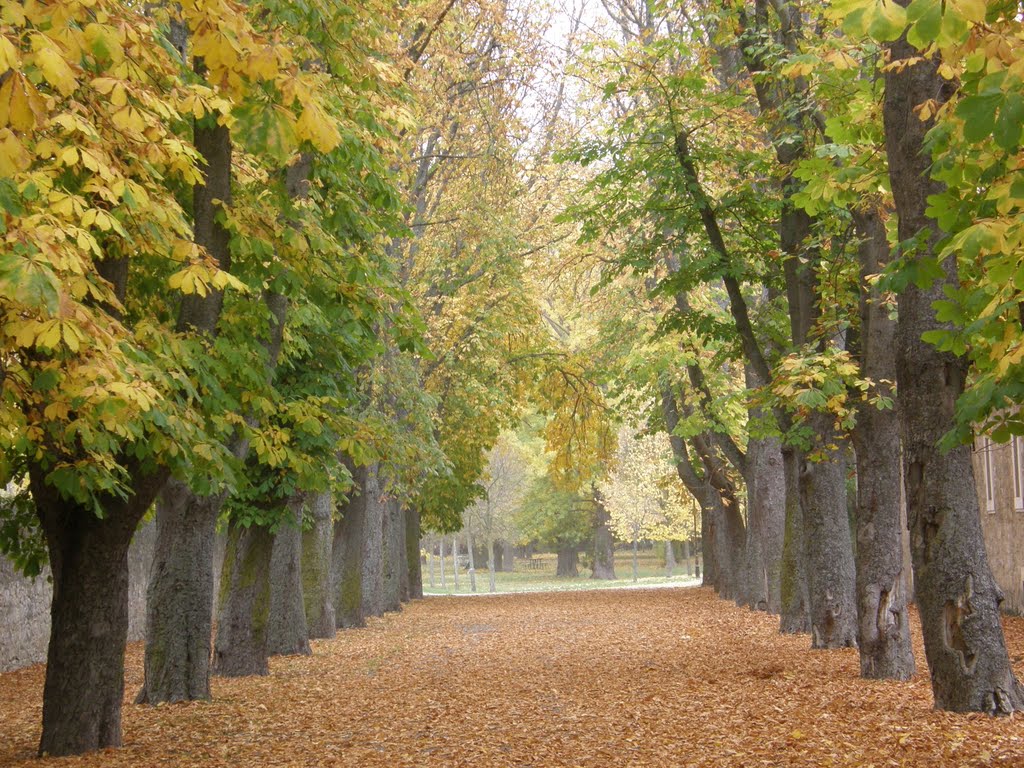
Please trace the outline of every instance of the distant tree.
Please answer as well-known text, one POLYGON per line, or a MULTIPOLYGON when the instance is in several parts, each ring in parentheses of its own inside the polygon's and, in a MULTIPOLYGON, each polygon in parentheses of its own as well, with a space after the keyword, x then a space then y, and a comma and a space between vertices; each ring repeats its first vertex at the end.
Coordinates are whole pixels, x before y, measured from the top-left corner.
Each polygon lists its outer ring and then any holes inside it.
POLYGON ((665 434, 636 434, 635 429, 625 426, 619 429, 619 444, 614 468, 606 480, 597 486, 609 511, 611 528, 621 539, 631 542, 633 553, 633 580, 638 581, 638 549, 641 538, 668 541, 690 535, 692 517, 687 499, 689 495, 682 487, 673 470, 671 446, 665 434))
POLYGON ((516 515, 516 520, 524 541, 537 541, 543 546, 554 548, 558 554, 557 576, 578 576, 578 549, 591 536, 591 518, 590 501, 582 499, 576 493, 559 489, 550 476, 544 475, 532 482, 516 515))

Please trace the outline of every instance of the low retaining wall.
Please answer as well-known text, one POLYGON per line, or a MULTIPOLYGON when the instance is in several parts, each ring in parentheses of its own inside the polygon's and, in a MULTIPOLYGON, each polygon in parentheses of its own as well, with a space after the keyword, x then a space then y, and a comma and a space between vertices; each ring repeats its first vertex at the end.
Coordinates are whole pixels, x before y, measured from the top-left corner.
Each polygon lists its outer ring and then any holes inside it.
MULTIPOLYGON (((52 590, 48 577, 50 572, 46 568, 35 580, 27 579, 18 574, 8 560, 0 556, 0 672, 12 670, 46 660, 50 628, 50 606, 52 590)), ((145 630, 145 601, 155 534, 155 524, 147 523, 137 531, 129 552, 129 640, 142 640, 145 630)))

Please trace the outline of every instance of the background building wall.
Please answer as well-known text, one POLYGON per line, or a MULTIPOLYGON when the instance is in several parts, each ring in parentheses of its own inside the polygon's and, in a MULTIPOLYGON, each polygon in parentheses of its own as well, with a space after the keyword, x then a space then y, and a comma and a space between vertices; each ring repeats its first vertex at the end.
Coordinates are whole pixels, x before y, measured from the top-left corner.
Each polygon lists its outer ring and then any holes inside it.
POLYGON ((1024 614, 1024 511, 1016 509, 1015 497, 1013 452, 1010 444, 995 444, 979 438, 974 445, 974 465, 979 501, 980 515, 988 557, 995 579, 1004 593, 1003 610, 1009 613, 1024 614), (986 454, 991 465, 993 498, 992 510, 987 509, 988 493, 986 486, 986 454))

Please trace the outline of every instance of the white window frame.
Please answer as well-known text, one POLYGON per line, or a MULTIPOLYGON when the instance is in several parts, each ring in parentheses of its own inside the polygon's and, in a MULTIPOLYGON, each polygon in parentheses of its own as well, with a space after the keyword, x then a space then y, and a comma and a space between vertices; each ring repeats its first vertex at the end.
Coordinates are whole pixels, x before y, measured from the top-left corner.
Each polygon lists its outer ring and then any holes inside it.
POLYGON ((996 509, 995 500, 995 476, 992 452, 993 446, 991 439, 987 436, 982 436, 981 447, 983 463, 985 508, 988 513, 994 513, 996 509))
POLYGON ((1024 511, 1024 437, 1018 436, 1014 436, 1011 441, 1012 468, 1013 472, 1014 506, 1014 511, 1024 511))

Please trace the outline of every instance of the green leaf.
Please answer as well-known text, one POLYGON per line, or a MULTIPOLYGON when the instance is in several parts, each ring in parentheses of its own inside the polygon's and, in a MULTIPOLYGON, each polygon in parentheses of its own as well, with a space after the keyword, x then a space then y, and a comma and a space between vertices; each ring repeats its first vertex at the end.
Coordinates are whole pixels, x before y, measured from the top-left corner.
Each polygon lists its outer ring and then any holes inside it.
POLYGON ((956 114, 965 121, 964 134, 967 140, 973 142, 979 142, 991 135, 995 127, 997 110, 1005 97, 1001 90, 968 96, 957 105, 956 114))
POLYGON ((1009 151, 1016 149, 1020 142, 1022 127, 1024 127, 1024 99, 1019 92, 1011 92, 1006 95, 1005 102, 1000 110, 995 123, 993 135, 996 142, 1000 147, 1009 151))
POLYGON ((920 49, 925 49, 938 38, 942 22, 942 6, 938 0, 914 0, 907 9, 907 18, 912 23, 907 35, 907 39, 910 44, 920 49))
POLYGON ((881 42, 890 42, 896 40, 902 35, 907 23, 907 10, 891 0, 883 0, 876 6, 874 14, 868 26, 868 33, 874 39, 881 42))

